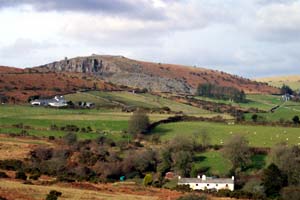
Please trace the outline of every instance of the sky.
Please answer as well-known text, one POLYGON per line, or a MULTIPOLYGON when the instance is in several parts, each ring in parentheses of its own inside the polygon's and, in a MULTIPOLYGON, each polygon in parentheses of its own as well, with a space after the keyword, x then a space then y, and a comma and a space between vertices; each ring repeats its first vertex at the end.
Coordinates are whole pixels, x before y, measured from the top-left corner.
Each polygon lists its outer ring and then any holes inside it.
POLYGON ((121 55, 134 59, 164 63, 173 63, 215 69, 251 78, 277 75, 300 74, 300 0, 50 0, 0 0, 0 65, 20 67, 20 68, 36 66, 63 59, 66 57, 87 56, 92 54, 121 55))

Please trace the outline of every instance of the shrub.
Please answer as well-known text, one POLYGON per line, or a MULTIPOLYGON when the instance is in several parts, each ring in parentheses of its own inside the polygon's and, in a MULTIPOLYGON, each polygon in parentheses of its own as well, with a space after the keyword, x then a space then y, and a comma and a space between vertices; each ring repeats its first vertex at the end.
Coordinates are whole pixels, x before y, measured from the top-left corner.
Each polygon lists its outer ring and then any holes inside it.
POLYGON ((151 184, 153 180, 153 178, 151 174, 146 174, 146 175, 143 180, 143 185, 146 186, 151 185, 151 184))
POLYGON ((9 178, 9 176, 4 172, 0 172, 0 178, 9 178))
POLYGON ((16 171, 18 170, 22 170, 24 165, 23 166, 23 162, 19 160, 12 159, 10 160, 0 160, 0 168, 6 170, 12 170, 16 171))
POLYGON ((55 136, 49 136, 48 139, 51 140, 55 140, 55 136))
POLYGON ((17 179, 26 180, 27 178, 26 174, 22 171, 17 171, 19 172, 16 172, 15 178, 17 179))
POLYGON ((29 179, 35 180, 38 180, 41 175, 40 173, 36 173, 31 175, 30 174, 29 179))
POLYGON ((61 192, 55 190, 51 190, 49 194, 47 195, 46 200, 57 200, 59 196, 63 195, 62 194, 61 192))
POLYGON ((74 133, 67 133, 67 134, 63 136, 63 139, 66 144, 71 145, 77 142, 77 135, 74 133))
POLYGON ((128 132, 134 135, 141 133, 145 133, 146 132, 148 127, 150 123, 149 121, 149 117, 146 114, 146 113, 140 110, 134 112, 129 121, 128 128, 128 132))
POLYGON ((66 125, 65 127, 61 127, 62 132, 63 131, 70 132, 77 132, 81 129, 75 125, 66 125))
POLYGON ((174 188, 176 191, 185 192, 191 192, 192 190, 189 185, 178 185, 174 188))
POLYGON ((0 200, 7 200, 7 199, 1 196, 0 195, 0 200))

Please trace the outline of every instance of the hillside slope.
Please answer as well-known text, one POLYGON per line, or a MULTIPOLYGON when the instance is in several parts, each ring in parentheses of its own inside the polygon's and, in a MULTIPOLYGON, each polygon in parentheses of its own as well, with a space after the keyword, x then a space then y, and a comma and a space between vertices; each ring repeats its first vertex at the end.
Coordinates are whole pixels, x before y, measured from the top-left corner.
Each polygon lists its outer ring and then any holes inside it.
POLYGON ((45 73, 36 71, 31 69, 21 69, 10 67, 0 67, 0 94, 1 102, 6 102, 6 101, 14 103, 22 102, 26 102, 30 96, 38 95, 46 97, 55 95, 59 94, 63 94, 75 92, 79 90, 92 89, 102 90, 109 91, 118 89, 117 87, 111 84, 107 83, 102 80, 97 79, 93 77, 87 77, 86 75, 79 73, 74 73, 66 72, 62 73, 50 72, 45 73))
POLYGON ((268 83, 268 84, 276 87, 280 87, 284 84, 289 86, 293 89, 295 90, 299 90, 300 88, 300 75, 289 75, 285 76, 277 76, 271 77, 257 78, 256 80, 261 82, 265 82, 268 83))
POLYGON ((77 72, 91 74, 113 83, 138 88, 146 88, 153 91, 167 92, 193 94, 199 84, 210 83, 225 86, 231 86, 243 90, 247 93, 278 93, 278 89, 271 87, 264 83, 260 83, 223 72, 201 68, 191 67, 179 65, 155 63, 132 60, 121 56, 113 56, 94 55, 86 57, 78 57, 55 62, 34 68, 40 71, 69 72, 77 72))

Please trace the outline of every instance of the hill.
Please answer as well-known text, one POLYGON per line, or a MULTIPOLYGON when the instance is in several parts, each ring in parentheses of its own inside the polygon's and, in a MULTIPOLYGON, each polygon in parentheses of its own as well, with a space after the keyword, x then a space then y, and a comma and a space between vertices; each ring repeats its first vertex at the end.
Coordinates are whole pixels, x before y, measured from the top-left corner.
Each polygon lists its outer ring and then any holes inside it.
POLYGON ((84 74, 79 73, 63 72, 62 73, 50 72, 45 73, 36 71, 31 69, 21 69, 10 67, 0 67, 0 94, 1 102, 11 102, 15 103, 26 102, 29 97, 37 95, 45 97, 52 96, 60 94, 65 94, 74 92, 80 90, 90 89, 93 88, 93 89, 109 91, 120 89, 112 84, 110 84, 105 82, 94 77, 88 77, 84 74))
POLYGON ((289 75, 287 76, 279 76, 269 77, 257 78, 256 80, 261 82, 265 82, 272 86, 279 87, 280 87, 284 84, 289 86, 293 89, 295 90, 299 90, 300 88, 300 75, 289 75))
POLYGON ((203 68, 178 65, 147 62, 129 59, 122 56, 114 56, 94 55, 86 57, 78 57, 70 59, 66 59, 41 66, 33 68, 41 72, 74 72, 86 74, 90 74, 112 83, 137 88, 145 88, 152 91, 193 94, 199 84, 208 83, 224 86, 233 87, 243 90, 247 93, 273 94, 279 92, 279 90, 264 83, 261 83, 233 75, 223 72, 203 68))

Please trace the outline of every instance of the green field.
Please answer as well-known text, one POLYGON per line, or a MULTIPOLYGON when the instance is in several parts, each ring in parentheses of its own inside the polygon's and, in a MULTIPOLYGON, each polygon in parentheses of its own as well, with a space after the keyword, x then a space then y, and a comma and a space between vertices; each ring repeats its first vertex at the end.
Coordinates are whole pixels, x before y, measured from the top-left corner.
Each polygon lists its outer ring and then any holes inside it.
MULTIPOLYGON (((27 130, 30 135, 43 136, 62 136, 66 133, 62 131, 54 131, 50 130, 50 125, 56 125, 60 127, 68 125, 75 125, 81 128, 91 127, 94 131, 91 133, 86 133, 78 134, 79 138, 86 139, 91 139, 96 138, 100 135, 96 132, 108 132, 110 136, 116 139, 120 138, 120 135, 123 130, 127 130, 128 123, 131 113, 124 113, 117 110, 87 109, 78 109, 74 110, 70 109, 58 109, 39 107, 12 105, 0 105, 0 133, 20 133, 22 129, 14 126, 21 123, 25 126, 30 126, 27 130)), ((170 117, 172 115, 162 114, 149 114, 150 121, 156 121, 170 117)))
POLYGON ((236 103, 231 101, 225 100, 219 100, 211 98, 203 97, 196 97, 197 99, 215 102, 217 103, 230 104, 234 106, 238 106, 244 108, 257 108, 261 110, 268 111, 276 105, 283 103, 280 100, 280 96, 272 95, 262 95, 250 94, 246 96, 248 101, 247 103, 236 103))
MULTIPOLYGON (((247 95, 248 103, 236 103, 228 101, 222 100, 218 100, 210 98, 200 97, 195 97, 202 100, 211 101, 219 103, 231 104, 232 105, 239 106, 243 108, 257 108, 261 110, 265 111, 268 113, 258 113, 259 116, 263 116, 266 121, 278 121, 283 119, 289 121, 291 121, 293 117, 297 115, 300 116, 300 103, 298 102, 291 102, 293 101, 284 102, 281 100, 281 96, 271 95, 257 95, 253 94, 251 95, 247 95), (281 107, 273 112, 269 112, 273 107, 278 106, 276 105, 281 105, 281 107)), ((245 114, 246 120, 252 121, 251 120, 251 116, 254 114, 245 114)))
POLYGON ((238 125, 229 125, 225 123, 199 122, 180 122, 178 123, 174 123, 164 124, 159 126, 154 129, 153 134, 160 134, 162 141, 170 140, 175 135, 184 135, 187 137, 197 136, 201 130, 205 130, 209 133, 211 140, 212 144, 217 144, 221 145, 225 143, 231 136, 235 134, 239 134, 243 135, 248 139, 251 146, 260 147, 271 147, 276 144, 280 142, 286 142, 290 144, 300 145, 300 128, 273 127, 267 126, 238 125))
POLYGON ((209 168, 208 172, 212 175, 226 176, 231 168, 232 167, 230 162, 226 159, 223 156, 220 151, 209 151, 207 152, 201 153, 197 155, 197 160, 199 161, 195 163, 194 166, 194 167, 199 169, 200 168, 209 167, 209 168))
POLYGON ((153 95, 147 93, 143 94, 139 94, 130 92, 109 92, 91 91, 93 92, 82 93, 78 93, 66 95, 66 99, 76 102, 81 101, 88 101, 96 103, 97 106, 101 106, 120 105, 131 107, 159 108, 168 107, 173 111, 178 112, 182 112, 186 114, 193 115, 208 115, 217 114, 212 112, 195 107, 188 105, 169 100, 165 98, 153 95))

